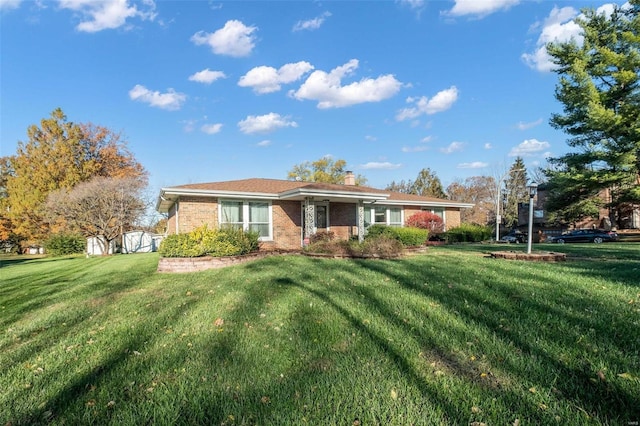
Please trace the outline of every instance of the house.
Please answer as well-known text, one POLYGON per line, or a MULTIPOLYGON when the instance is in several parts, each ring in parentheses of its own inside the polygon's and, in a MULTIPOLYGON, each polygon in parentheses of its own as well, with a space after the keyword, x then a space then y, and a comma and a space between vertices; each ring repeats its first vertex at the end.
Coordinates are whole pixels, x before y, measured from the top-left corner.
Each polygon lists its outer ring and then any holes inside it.
POLYGON ((383 224, 391 226, 403 226, 407 218, 417 212, 425 210, 441 215, 446 229, 460 225, 460 210, 474 205, 441 199, 394 192, 356 185, 353 173, 347 172, 344 184, 334 184, 257 178, 229 181, 183 185, 161 189, 156 208, 160 212, 168 215, 167 234, 185 233, 205 224, 211 227, 230 225, 260 232, 261 249, 298 249, 307 243, 310 236, 318 232, 331 231, 340 239, 354 238, 363 239, 366 228, 372 224, 383 224))

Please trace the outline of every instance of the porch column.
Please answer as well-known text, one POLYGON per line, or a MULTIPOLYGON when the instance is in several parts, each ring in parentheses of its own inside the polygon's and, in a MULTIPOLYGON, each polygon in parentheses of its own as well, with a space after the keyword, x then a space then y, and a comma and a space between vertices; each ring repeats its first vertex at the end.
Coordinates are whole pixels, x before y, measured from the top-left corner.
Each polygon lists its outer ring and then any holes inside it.
POLYGON ((365 230, 365 222, 364 213, 365 215, 364 202, 361 200, 359 200, 357 208, 357 213, 358 239, 360 243, 364 240, 365 230))
POLYGON ((315 205, 312 197, 306 197, 304 203, 304 238, 307 243, 309 238, 313 233, 315 222, 315 205))

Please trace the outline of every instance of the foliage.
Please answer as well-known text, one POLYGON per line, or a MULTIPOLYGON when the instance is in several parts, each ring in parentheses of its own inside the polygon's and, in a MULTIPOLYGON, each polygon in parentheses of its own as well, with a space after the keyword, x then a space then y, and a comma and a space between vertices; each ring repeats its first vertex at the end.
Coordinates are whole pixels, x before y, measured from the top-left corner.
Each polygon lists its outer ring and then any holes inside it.
POLYGON ((568 144, 574 151, 550 160, 557 170, 549 170, 548 207, 560 219, 568 223, 594 214, 594 200, 606 189, 610 194, 610 216, 615 226, 619 214, 615 211, 626 203, 640 204, 640 2, 633 0, 624 6, 613 5, 611 10, 599 11, 588 9, 574 22, 581 28, 582 42, 551 43, 547 49, 554 61, 559 79, 555 94, 563 106, 563 112, 552 115, 550 122, 553 127, 569 134, 568 144))
POLYGON ((429 168, 423 168, 418 174, 415 181, 410 180, 406 182, 403 180, 398 183, 394 181, 389 184, 385 189, 391 191, 437 198, 447 198, 440 180, 435 173, 429 168))
POLYGON ((455 201, 474 204, 473 208, 467 208, 461 209, 461 221, 464 223, 474 223, 483 225, 488 223, 491 214, 495 212, 495 195, 496 181, 493 177, 487 176, 473 176, 461 181, 455 181, 447 187, 446 191, 449 199, 455 201))
POLYGON ((456 245, 430 248, 427 253, 391 261, 318 259, 301 256, 274 256, 238 266, 189 274, 157 274, 157 253, 91 258, 1 258, 0 327, 0 422, 4 425, 48 424, 65 425, 215 424, 296 425, 423 425, 516 424, 563 425, 624 425, 639 416, 640 332, 638 325, 638 277, 640 242, 597 246, 568 245, 548 248, 571 252, 572 262, 546 263, 488 260, 485 245, 456 245))
POLYGON ((445 234, 446 241, 450 243, 471 242, 479 242, 487 240, 491 237, 492 233, 491 227, 474 224, 462 224, 459 226, 448 230, 445 234))
POLYGON ((367 233, 365 240, 375 239, 383 237, 397 240, 399 242, 406 247, 412 247, 424 245, 429 235, 429 230, 412 227, 395 227, 377 224, 371 226, 367 229, 367 233))
POLYGON ((527 170, 522 157, 517 157, 511 166, 505 180, 505 189, 502 195, 503 199, 502 219, 505 226, 509 228, 516 226, 518 223, 518 204, 528 202, 529 198, 527 183, 527 170))
POLYGON ((51 235, 44 243, 45 253, 55 256, 83 253, 86 247, 86 239, 82 235, 74 234, 61 233, 51 235))
POLYGON ((397 258, 401 253, 404 247, 398 239, 387 235, 379 235, 375 237, 368 237, 362 242, 352 240, 352 241, 332 239, 320 239, 309 244, 304 250, 309 253, 331 254, 335 256, 356 257, 397 258))
POLYGON ((429 235, 436 235, 442 233, 444 230, 444 224, 442 218, 436 214, 426 211, 423 211, 415 213, 406 220, 406 226, 413 227, 422 229, 426 229, 429 231, 429 235))
POLYGON ((8 217, 12 231, 24 239, 26 245, 43 241, 50 232, 57 229, 45 220, 46 212, 45 202, 48 195, 52 192, 60 189, 69 190, 81 182, 85 182, 96 176, 109 177, 131 177, 142 178, 146 176, 146 172, 127 149, 126 143, 120 135, 106 128, 89 124, 78 124, 68 121, 62 110, 58 108, 53 111, 50 118, 41 120, 40 126, 32 125, 27 130, 28 142, 18 142, 17 153, 9 158, 10 172, 6 178, 6 191, 7 203, 10 208, 8 217))
MULTIPOLYGON (((298 180, 306 182, 317 182, 337 184, 343 184, 347 172, 346 167, 347 163, 344 159, 333 160, 330 156, 326 156, 312 162, 307 161, 299 164, 294 165, 292 169, 288 172, 288 179, 293 180, 298 180)), ((356 185, 365 185, 368 179, 358 174, 355 178, 356 185)))
POLYGON ((143 197, 143 192, 147 182, 139 177, 121 178, 94 177, 92 180, 80 183, 70 190, 63 189, 54 191, 49 194, 46 204, 49 219, 51 223, 62 223, 65 229, 76 231, 86 237, 101 237, 96 240, 101 244, 103 253, 108 253, 110 244, 132 225, 136 220, 144 214, 146 207, 143 197))
POLYGON ((319 231, 319 232, 312 234, 309 239, 310 244, 323 241, 330 241, 335 239, 335 233, 331 231, 319 231))
POLYGON ((159 248, 160 255, 164 257, 189 257, 212 256, 217 257, 242 255, 257 251, 259 246, 258 239, 259 235, 257 232, 245 231, 232 227, 217 229, 209 229, 205 224, 189 233, 183 234, 173 234, 164 238, 159 248))

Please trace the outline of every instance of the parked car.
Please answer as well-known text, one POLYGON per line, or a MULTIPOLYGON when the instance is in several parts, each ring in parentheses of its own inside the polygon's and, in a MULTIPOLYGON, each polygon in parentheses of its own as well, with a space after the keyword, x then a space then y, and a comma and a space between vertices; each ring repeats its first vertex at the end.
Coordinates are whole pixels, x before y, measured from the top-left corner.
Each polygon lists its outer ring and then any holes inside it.
POLYGON ((527 238, 527 234, 521 232, 517 230, 512 230, 507 234, 500 239, 501 242, 512 243, 522 243, 526 242, 527 238))
POLYGON ((608 231, 597 229, 576 229, 557 236, 548 237, 548 242, 558 243, 560 244, 574 242, 592 242, 598 244, 604 242, 616 241, 618 237, 617 233, 613 231, 608 231))

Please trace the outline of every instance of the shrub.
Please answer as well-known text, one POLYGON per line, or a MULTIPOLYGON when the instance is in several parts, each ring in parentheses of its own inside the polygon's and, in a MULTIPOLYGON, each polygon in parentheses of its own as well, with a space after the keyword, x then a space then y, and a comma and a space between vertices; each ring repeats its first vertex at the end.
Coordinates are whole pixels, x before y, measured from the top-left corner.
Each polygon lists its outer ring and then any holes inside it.
POLYGON ((322 241, 330 241, 335 239, 335 233, 331 231, 320 231, 310 236, 309 241, 310 244, 316 243, 322 241))
POLYGON ((412 227, 423 229, 427 229, 430 235, 436 235, 442 233, 444 230, 444 224, 442 218, 436 214, 426 211, 422 211, 416 213, 408 218, 406 221, 406 225, 412 227))
POLYGON ((425 229, 421 229, 412 227, 393 227, 382 225, 373 225, 368 228, 366 239, 374 239, 383 237, 397 240, 404 246, 416 246, 423 245, 427 239, 429 231, 425 229))
POLYGON ((259 234, 256 232, 246 232, 240 229, 230 227, 221 229, 210 229, 205 225, 194 230, 187 234, 176 234, 166 237, 161 244, 159 250, 160 255, 164 257, 198 257, 208 255, 216 257, 240 255, 249 253, 258 250, 259 245, 258 240, 259 234))
POLYGON ((423 245, 426 241, 430 232, 426 229, 421 229, 413 227, 402 227, 400 228, 393 228, 393 231, 397 240, 401 242, 403 246, 408 247, 413 247, 423 245))
POLYGON ((83 253, 86 246, 86 240, 83 236, 76 234, 61 234, 51 235, 44 243, 44 247, 47 253, 56 256, 74 254, 83 253))
POLYGON ((343 240, 323 240, 312 243, 304 249, 306 251, 312 253, 328 254, 357 257, 372 256, 383 258, 393 258, 398 256, 403 250, 403 246, 396 238, 387 236, 377 236, 375 237, 369 237, 363 242, 343 240))
POLYGON ((489 239, 491 236, 492 232, 489 227, 473 224, 461 224, 461 225, 446 232, 445 237, 446 241, 451 243, 464 242, 480 242, 489 239))

